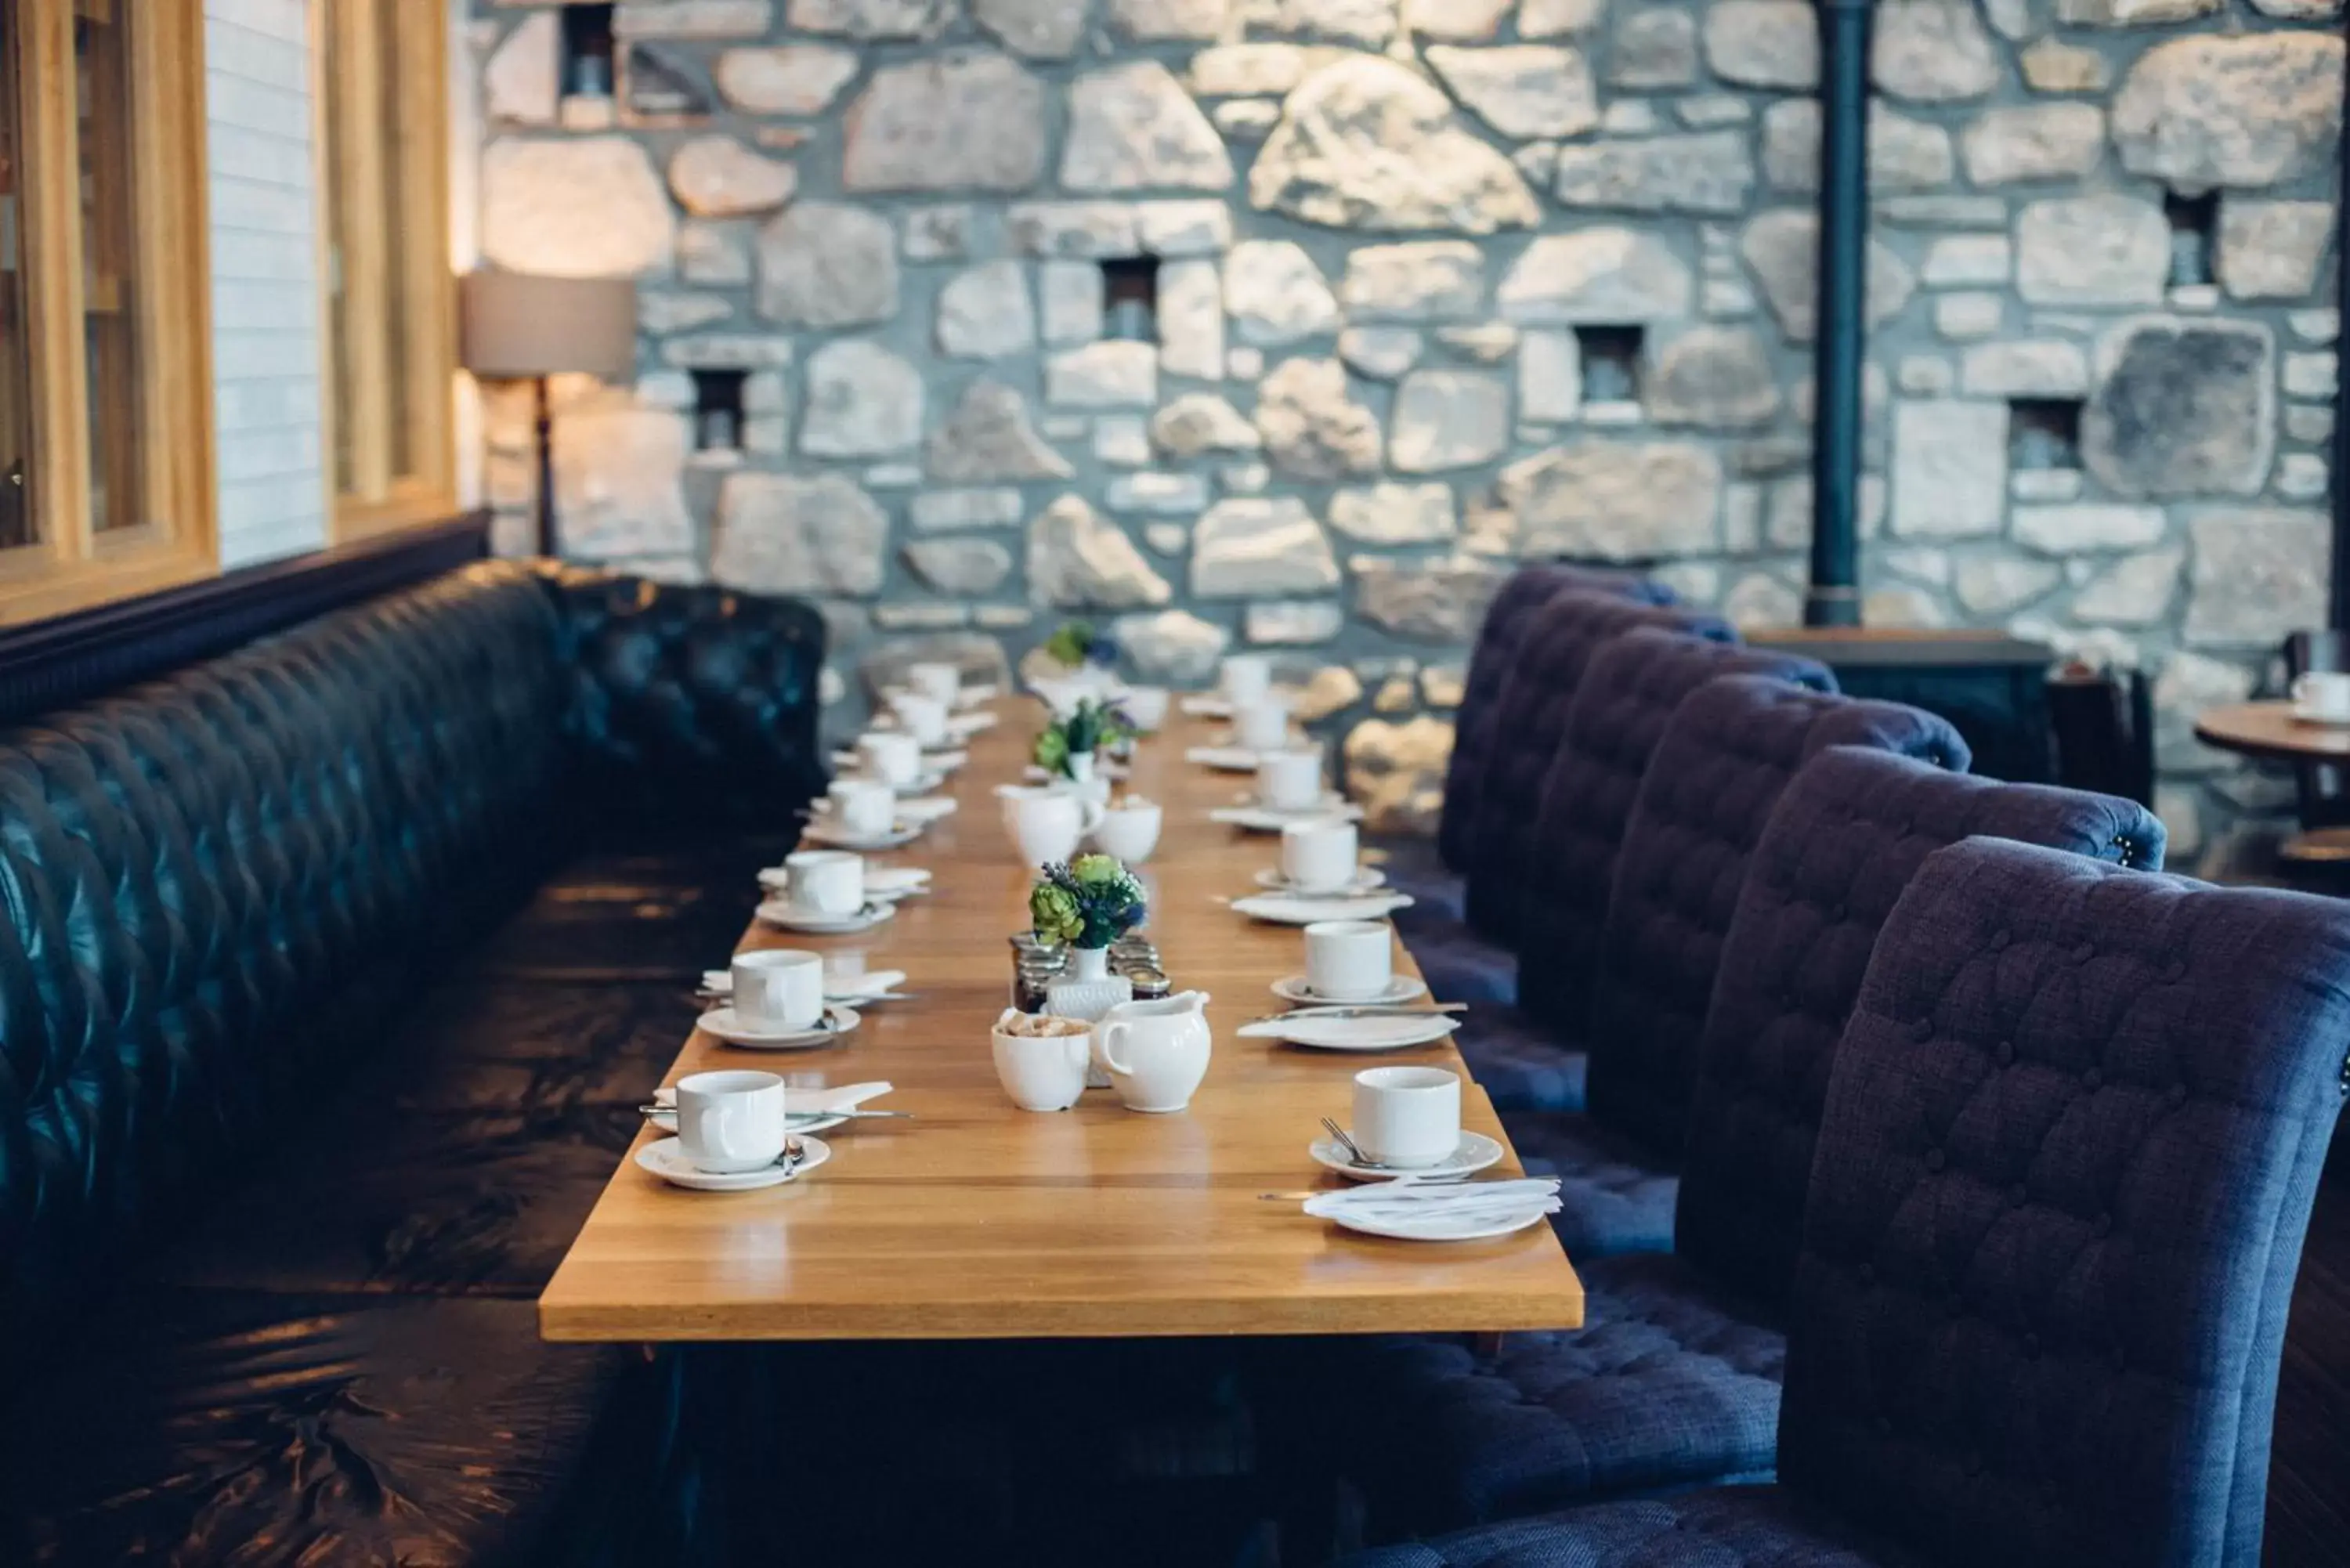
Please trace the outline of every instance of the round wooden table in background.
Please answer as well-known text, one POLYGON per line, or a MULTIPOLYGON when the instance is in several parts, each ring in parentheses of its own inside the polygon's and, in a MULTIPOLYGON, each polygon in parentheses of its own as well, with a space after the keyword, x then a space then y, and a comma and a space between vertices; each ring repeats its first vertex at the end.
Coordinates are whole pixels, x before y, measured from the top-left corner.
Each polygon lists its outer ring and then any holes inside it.
POLYGON ((2350 763, 2350 725, 2316 724, 2294 718, 2293 702, 2283 699, 2224 705, 2205 711, 2196 720, 2194 732, 2207 745, 2267 760, 2298 763, 2337 762, 2350 763))

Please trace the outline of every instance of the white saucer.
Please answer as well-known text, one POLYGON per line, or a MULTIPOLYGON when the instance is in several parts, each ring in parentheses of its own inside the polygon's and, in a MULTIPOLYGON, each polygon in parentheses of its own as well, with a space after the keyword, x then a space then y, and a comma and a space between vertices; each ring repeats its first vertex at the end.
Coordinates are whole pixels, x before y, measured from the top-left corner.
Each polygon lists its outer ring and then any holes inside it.
POLYGON ((2296 723, 2328 729, 2339 729, 2350 726, 2350 716, 2329 715, 2295 704, 2292 711, 2292 717, 2296 723))
POLYGON ((1388 892, 1356 897, 1257 894, 1230 900, 1230 908, 1248 918, 1271 923, 1302 926, 1326 921, 1384 919, 1415 902, 1409 895, 1388 892))
POLYGON ((936 794, 918 795, 910 798, 901 795, 897 804, 897 811, 901 820, 920 826, 926 826, 954 814, 959 803, 951 796, 936 794))
MULTIPOLYGON (((1339 888, 1328 889, 1306 889, 1296 887, 1277 868, 1262 869, 1253 876, 1257 886, 1268 891, 1303 896, 1350 896, 1373 892, 1386 886, 1388 878, 1384 871, 1373 867, 1359 867, 1353 879, 1339 888)), ((868 893, 872 889, 868 872, 868 893)))
POLYGON ((795 1181, 827 1161, 832 1154, 827 1143, 815 1137, 795 1133, 803 1144, 803 1158, 788 1172, 777 1165, 748 1172, 723 1174, 702 1171, 687 1162, 676 1137, 660 1138, 638 1149, 634 1161, 642 1168, 671 1184, 694 1190, 720 1192, 754 1191, 795 1181))
POLYGON ((1391 1214, 1374 1217, 1341 1211, 1316 1217, 1326 1218, 1338 1226, 1361 1234, 1400 1241, 1469 1241, 1508 1236, 1544 1221, 1552 1209, 1531 1204, 1523 1210, 1506 1211, 1497 1217, 1475 1219, 1437 1212, 1421 1215, 1391 1214))
POLYGON ((1440 1042, 1458 1029, 1461 1022, 1451 1015, 1428 1012, 1347 1018, 1321 1016, 1303 1012, 1278 1020, 1242 1026, 1236 1038, 1277 1040, 1304 1048, 1338 1052, 1375 1054, 1409 1049, 1440 1042))
POLYGON ((1342 794, 1333 789, 1325 789, 1311 804, 1296 806, 1281 806, 1263 804, 1253 791, 1240 792, 1233 798, 1234 805, 1243 809, 1289 817, 1313 817, 1336 816, 1348 807, 1349 804, 1342 794))
POLYGON ((1350 802, 1297 809, 1272 809, 1252 805, 1212 808, 1208 815, 1211 821, 1253 832, 1278 833, 1292 823, 1320 820, 1359 821, 1364 815, 1361 807, 1350 802))
POLYGON ((924 826, 901 818, 895 823, 891 832, 869 838, 857 836, 834 825, 823 814, 810 816, 803 830, 803 836, 811 842, 833 847, 871 853, 901 847, 920 836, 924 826))
POLYGON ((1214 694, 1192 694, 1180 697, 1178 704, 1180 712, 1191 717, 1229 719, 1233 711, 1229 699, 1214 694))
POLYGON ((823 935, 846 935, 864 931, 895 918, 898 909, 895 901, 870 898, 857 914, 836 917, 805 914, 783 898, 773 898, 760 903, 754 917, 764 923, 799 933, 823 935))
POLYGON ((1403 1168, 1357 1165, 1335 1138, 1316 1139, 1308 1149, 1315 1163, 1347 1179, 1361 1181, 1383 1181, 1407 1175, 1420 1181, 1462 1179, 1501 1162, 1503 1148, 1495 1139, 1465 1129, 1453 1153, 1431 1166, 1403 1168))
POLYGON ((1258 765, 1258 753, 1253 750, 1234 746, 1194 746, 1185 752, 1186 761, 1217 771, 1242 773, 1253 773, 1258 765))
MULTIPOLYGON (((994 684, 965 685, 959 691, 951 707, 955 711, 962 711, 978 708, 1001 695, 1001 689, 994 684)), ((910 688, 900 686, 884 688, 881 694, 884 701, 913 694, 910 688)))
POLYGON ((1386 987, 1376 994, 1360 997, 1332 998, 1320 995, 1311 990, 1305 975, 1293 975, 1274 981, 1271 988, 1274 995, 1284 1001, 1304 1006, 1386 1006, 1411 1001, 1426 994, 1428 989, 1424 981, 1413 976, 1397 974, 1391 976, 1386 987))
POLYGON ((737 1021, 732 1005, 722 1006, 700 1016, 696 1028, 729 1044, 743 1048, 767 1050, 799 1050, 816 1048, 838 1043, 861 1024, 860 1014, 848 1007, 834 1004, 827 1006, 824 1023, 814 1028, 793 1030, 747 1025, 737 1021))

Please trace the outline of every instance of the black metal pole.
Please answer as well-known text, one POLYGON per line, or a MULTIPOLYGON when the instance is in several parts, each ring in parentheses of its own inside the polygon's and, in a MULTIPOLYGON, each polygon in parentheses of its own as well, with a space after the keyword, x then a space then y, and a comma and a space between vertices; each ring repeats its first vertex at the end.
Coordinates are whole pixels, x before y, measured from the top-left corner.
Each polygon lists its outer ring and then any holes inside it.
POLYGON ((1814 358, 1815 409, 1811 565, 1804 622, 1815 628, 1860 625, 1857 521, 1862 451, 1866 262, 1868 220, 1866 182, 1868 78, 1872 16, 1870 0, 1817 0, 1821 50, 1821 166, 1814 358))
MULTIPOLYGON (((2335 248, 2337 324, 2336 333, 2337 391, 2334 408, 2331 478, 2333 504, 2332 549, 2329 574, 2328 627, 2335 631, 2350 630, 2350 343, 2344 342, 2343 327, 2350 325, 2350 115, 2345 115, 2337 156, 2337 230, 2335 248)), ((2350 95, 2350 53, 2345 53, 2345 95, 2350 95)))
POLYGON ((552 558, 557 556, 554 472, 551 445, 551 406, 548 377, 543 374, 535 378, 536 452, 538 465, 537 484, 536 551, 539 556, 552 558))

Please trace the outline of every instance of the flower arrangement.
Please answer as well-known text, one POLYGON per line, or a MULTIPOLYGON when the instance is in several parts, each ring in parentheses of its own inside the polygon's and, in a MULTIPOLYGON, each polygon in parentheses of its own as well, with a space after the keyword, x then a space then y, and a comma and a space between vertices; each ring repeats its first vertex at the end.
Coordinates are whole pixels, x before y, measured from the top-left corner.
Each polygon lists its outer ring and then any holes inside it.
POLYGON ((1090 698, 1080 700, 1066 717, 1048 723, 1035 742, 1031 760, 1049 773, 1073 777, 1072 759, 1118 746, 1136 735, 1134 726, 1117 707, 1090 698))
POLYGON ((1046 656, 1065 668, 1077 669, 1091 665, 1107 669, 1115 665, 1121 652, 1114 639, 1085 620, 1073 620, 1063 624, 1043 646, 1046 656))
POLYGON ((1043 867, 1044 876, 1033 886, 1029 902, 1033 930, 1039 939, 1087 950, 1104 950, 1124 934, 1140 926, 1148 916, 1147 898, 1139 881, 1114 857, 1098 853, 1079 856, 1067 865, 1049 864, 1043 867))

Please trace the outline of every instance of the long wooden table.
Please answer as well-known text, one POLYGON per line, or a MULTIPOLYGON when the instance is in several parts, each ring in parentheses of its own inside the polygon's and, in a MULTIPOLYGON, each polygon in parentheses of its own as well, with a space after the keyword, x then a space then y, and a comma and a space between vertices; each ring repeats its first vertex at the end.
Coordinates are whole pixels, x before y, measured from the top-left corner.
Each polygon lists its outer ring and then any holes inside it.
MULTIPOLYGON (((1450 1044, 1374 1056, 1312 1052, 1234 1035, 1242 1021, 1277 1009, 1269 982, 1303 968, 1299 931, 1250 922, 1215 901, 1251 891, 1251 875, 1275 860, 1277 841, 1210 824, 1205 814, 1246 782, 1186 763, 1185 746, 1211 739, 1209 725, 1179 721, 1141 747, 1131 788, 1166 805, 1166 835, 1144 872, 1155 892, 1150 930, 1177 986, 1213 993, 1214 1062, 1189 1112, 1166 1116, 1128 1113, 1104 1090, 1066 1114, 1026 1114, 1010 1104, 993 1077, 989 1033, 1009 990, 1008 934, 1023 926, 1028 877, 1004 832, 993 786, 1016 778, 1038 711, 1026 699, 1006 699, 951 787, 961 809, 886 862, 931 867, 935 890, 902 904, 897 919, 852 939, 803 938, 754 925, 744 946, 865 950, 870 968, 904 968, 919 999, 871 1007, 847 1044, 805 1054, 741 1051, 693 1032, 671 1075, 748 1064, 823 1085, 889 1079, 896 1091, 881 1103, 917 1119, 848 1125, 826 1135, 835 1158, 799 1182, 749 1194, 679 1191, 624 1159, 539 1303, 542 1334, 554 1341, 802 1340, 1466 1332, 1578 1326, 1584 1307, 1580 1283, 1547 1225, 1484 1243, 1417 1244, 1355 1236, 1261 1193, 1342 1184, 1306 1156, 1323 1114, 1347 1119, 1354 1072, 1369 1064, 1420 1062, 1463 1069, 1450 1044)), ((1486 1096, 1464 1081, 1464 1123, 1508 1144, 1486 1096)))

